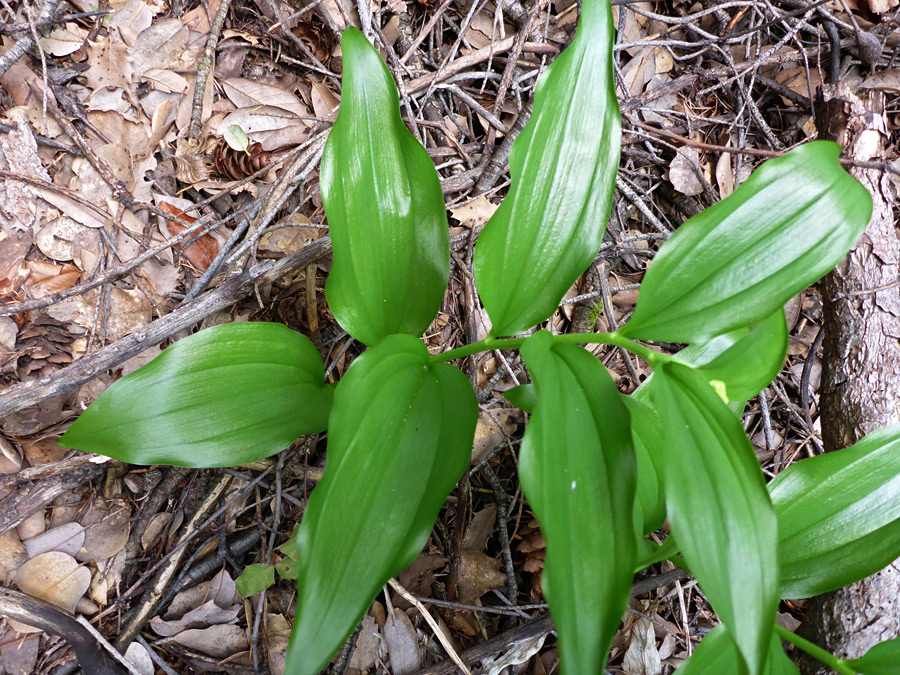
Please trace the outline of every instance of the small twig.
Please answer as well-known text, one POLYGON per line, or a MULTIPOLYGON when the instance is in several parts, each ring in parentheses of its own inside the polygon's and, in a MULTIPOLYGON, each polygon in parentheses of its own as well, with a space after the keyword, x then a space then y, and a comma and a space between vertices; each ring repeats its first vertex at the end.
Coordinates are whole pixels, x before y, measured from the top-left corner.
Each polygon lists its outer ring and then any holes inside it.
POLYGON ((76 619, 94 638, 100 646, 104 649, 117 661, 126 668, 127 671, 133 675, 142 675, 140 671, 135 668, 133 664, 123 657, 103 636, 100 632, 96 630, 84 616, 78 615, 76 619))
POLYGON ((461 670, 464 675, 471 675, 471 672, 460 658, 454 647, 447 638, 427 609, 416 597, 411 594, 401 585, 394 578, 388 581, 392 589, 417 609, 428 624, 454 664, 461 670))
MULTIPOLYGON (((0 78, 29 50, 36 44, 35 38, 30 34, 24 35, 9 49, 0 57, 0 78)), ((58 12, 65 7, 60 0, 48 0, 41 9, 36 19, 36 24, 44 24, 50 20, 58 12)), ((27 30, 31 30, 30 25, 27 30)))
POLYGON ((202 113, 205 91, 209 76, 211 72, 217 46, 225 20, 231 4, 231 0, 222 0, 210 29, 203 56, 197 64, 197 73, 188 136, 189 141, 199 142, 202 124, 202 113))

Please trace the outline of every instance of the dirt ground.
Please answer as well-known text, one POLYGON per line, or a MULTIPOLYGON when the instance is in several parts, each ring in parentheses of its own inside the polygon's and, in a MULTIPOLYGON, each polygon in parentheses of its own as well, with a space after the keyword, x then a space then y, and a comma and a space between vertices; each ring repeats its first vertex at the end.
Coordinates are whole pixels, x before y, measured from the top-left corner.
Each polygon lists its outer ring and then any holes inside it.
MULTIPOLYGON (((0 8, 0 387, 0 577, 7 588, 22 589, 77 614, 80 624, 46 623, 47 632, 16 624, 0 596, 0 673, 75 673, 75 654, 101 660, 102 640, 129 651, 136 673, 281 673, 292 617, 293 583, 281 581, 261 595, 243 601, 233 582, 250 563, 275 563, 326 463, 326 436, 303 437, 275 458, 232 469, 198 470, 127 465, 59 447, 56 443, 77 415, 109 385, 200 327, 235 321, 275 321, 306 334, 319 348, 332 382, 364 348, 337 326, 324 300, 330 248, 318 184, 318 161, 340 100, 340 33, 347 24, 370 29, 400 88, 404 116, 437 165, 450 219, 453 254, 450 289, 426 340, 433 353, 483 338, 486 319, 471 285, 472 244, 508 189, 508 146, 528 118, 535 82, 573 36, 578 3, 510 0, 384 0, 109 1, 26 1, 0 8), (234 150, 225 137, 234 124, 249 133, 249 151, 234 150)), ((614 61, 623 123, 622 152, 613 211, 602 252, 546 326, 557 332, 616 329, 633 311, 642 274, 658 247, 682 222, 733 192, 761 161, 818 136, 816 93, 825 82, 845 81, 883 117, 886 153, 877 167, 898 185, 900 0, 763 0, 638 2, 613 0, 617 31, 614 61)), ((516 480, 516 453, 526 419, 499 394, 528 378, 516 352, 491 352, 461 364, 477 388, 482 409, 470 471, 444 507, 425 551, 396 581, 416 598, 416 607, 394 589, 381 594, 328 673, 455 673, 422 614, 428 612, 475 673, 558 673, 558 659, 541 587, 545 543, 516 480)), ((742 419, 766 474, 773 476, 797 459, 822 452, 816 399, 821 370, 821 300, 813 287, 785 307, 791 336, 787 362, 775 382, 748 405, 742 419)), ((717 621, 691 579, 664 562, 639 577, 624 623, 614 642, 609 672, 635 675, 673 672, 717 621)), ((629 394, 649 374, 645 365, 613 348, 595 346, 622 391, 629 394)), ((795 625, 804 613, 802 603, 781 606, 784 625, 795 625)))

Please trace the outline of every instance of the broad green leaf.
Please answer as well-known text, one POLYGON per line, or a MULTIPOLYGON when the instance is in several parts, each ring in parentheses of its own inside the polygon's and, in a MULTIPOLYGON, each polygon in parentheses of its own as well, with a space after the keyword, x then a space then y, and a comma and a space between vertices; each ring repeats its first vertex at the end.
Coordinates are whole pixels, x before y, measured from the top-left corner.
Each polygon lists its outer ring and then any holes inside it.
MULTIPOLYGON (((704 637, 689 659, 678 668, 675 675, 736 675, 742 672, 743 666, 738 650, 729 633, 720 624, 704 637)), ((769 643, 769 652, 765 667, 762 672, 766 675, 799 675, 799 669, 786 655, 778 636, 773 631, 769 643)))
POLYGON ((855 670, 859 675, 897 675, 900 658, 900 638, 894 638, 871 647, 864 656, 858 659, 844 661, 845 663, 855 670))
POLYGON ((249 148, 250 142, 248 135, 239 125, 231 125, 224 130, 223 138, 230 148, 240 152, 247 152, 249 148))
POLYGON ((789 598, 805 598, 839 588, 859 580, 881 569, 900 555, 900 423, 873 432, 851 447, 797 462, 777 476, 768 486, 778 519, 781 596, 789 598))
POLYGON ((569 673, 597 673, 602 670, 610 645, 627 605, 636 553, 632 520, 636 471, 627 408, 623 405, 616 387, 602 363, 581 347, 554 343, 551 334, 541 331, 530 337, 520 349, 535 386, 538 401, 524 434, 519 461, 520 483, 548 544, 542 586, 557 628, 563 669, 569 673))
POLYGON ((661 419, 667 439, 664 473, 664 490, 669 521, 684 558, 708 599, 735 641, 751 675, 762 674, 778 601, 777 523, 758 462, 742 426, 705 379, 689 367, 674 362, 664 364, 653 373, 653 387, 647 387, 651 402, 661 419))
POLYGON ((872 212, 872 200, 866 189, 839 165, 840 147, 832 142, 818 141, 805 144, 777 159, 769 160, 730 196, 684 223, 660 250, 645 275, 634 315, 619 332, 632 338, 672 342, 698 342, 738 328, 750 326, 777 312, 789 299, 828 272, 841 260, 865 229, 872 212))
POLYGON ((235 580, 236 588, 243 598, 249 598, 263 591, 275 584, 275 568, 273 565, 261 564, 252 564, 247 566, 239 577, 235 580))
POLYGON ((532 117, 513 144, 509 159, 511 180, 510 191, 479 237, 474 256, 474 270, 480 297, 490 317, 494 336, 518 334, 549 318, 556 309, 561 298, 597 255, 610 211, 620 149, 620 120, 612 68, 613 22, 608 0, 585 0, 573 43, 549 66, 536 87, 532 117))
POLYGON ((646 396, 623 396, 622 399, 629 411, 631 420, 631 429, 637 464, 637 482, 635 508, 635 531, 641 535, 655 531, 661 527, 665 519, 665 502, 659 472, 664 463, 665 439, 662 433, 660 418, 645 400, 646 396))
POLYGON ((277 323, 232 323, 205 329, 174 344, 148 364, 113 384, 80 416, 58 443, 63 446, 94 452, 134 464, 164 464, 189 467, 234 466, 262 459, 281 451, 302 435, 324 431, 331 406, 332 388, 324 384, 324 369, 318 350, 308 338, 277 323))
POLYGON ((390 336, 355 360, 337 387, 328 429, 328 453, 324 478, 312 492, 296 538, 299 568, 297 612, 285 670, 293 675, 318 674, 356 626, 384 584, 408 566, 423 549, 442 505, 468 465, 478 413, 477 401, 468 379, 456 368, 447 364, 430 364, 427 348, 419 340, 407 335, 390 336))
POLYGON ((536 395, 533 384, 523 384, 501 393, 508 401, 525 412, 532 413, 537 403, 536 395))
POLYGON ((341 109, 326 143, 321 164, 320 184, 333 247, 333 264, 325 287, 330 309, 340 325, 357 340, 370 345, 395 332, 420 336, 428 327, 440 307, 449 277, 449 232, 442 192, 434 165, 425 151, 401 120, 397 88, 379 54, 358 29, 347 27, 342 39, 343 70, 341 109))
POLYGON ((695 368, 706 379, 722 390, 729 402, 745 402, 758 394, 775 379, 783 364, 787 352, 789 336, 783 309, 779 308, 774 314, 750 328, 739 329, 716 337, 708 342, 689 346, 674 356, 680 361, 695 368))

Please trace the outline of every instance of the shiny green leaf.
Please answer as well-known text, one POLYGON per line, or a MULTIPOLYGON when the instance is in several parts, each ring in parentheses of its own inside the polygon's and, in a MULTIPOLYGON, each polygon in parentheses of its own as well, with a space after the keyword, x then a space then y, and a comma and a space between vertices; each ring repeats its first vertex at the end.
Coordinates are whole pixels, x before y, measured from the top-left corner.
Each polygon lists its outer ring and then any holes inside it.
POLYGON ((865 229, 872 211, 872 200, 866 189, 839 165, 840 147, 829 141, 816 141, 802 146, 764 164, 730 196, 685 222, 660 250, 644 277, 634 315, 619 332, 632 338, 672 342, 699 342, 738 328, 750 326, 777 312, 789 299, 828 272, 841 260, 865 229))
POLYGON ((691 368, 677 363, 665 363, 653 373, 653 386, 648 388, 652 405, 660 416, 667 439, 664 473, 664 490, 669 521, 684 558, 712 606, 735 641, 751 675, 762 673, 778 602, 777 534, 775 516, 755 454, 739 420, 732 414, 706 380, 691 368))
MULTIPOLYGON (((675 675, 738 675, 744 668, 737 648, 729 633, 720 624, 704 637, 689 659, 678 668, 675 675)), ((785 654, 778 636, 773 631, 769 644, 769 654, 763 671, 764 675, 799 675, 799 669, 785 654)))
POLYGON ((878 571, 898 557, 900 551, 900 423, 873 432, 851 447, 797 462, 776 477, 769 487, 778 520, 780 569, 782 597, 805 598, 848 585, 878 571))
POLYGON ((243 598, 248 598, 264 591, 275 584, 275 566, 266 564, 252 564, 247 566, 241 574, 235 581, 236 587, 238 591, 243 598))
POLYGON ((533 384, 523 384, 501 393, 508 401, 525 412, 532 413, 537 403, 536 395, 533 384))
POLYGON ((384 584, 408 566, 423 549, 442 505, 468 465, 478 413, 477 401, 468 379, 456 368, 447 364, 430 364, 427 349, 419 340, 407 335, 390 336, 355 360, 337 387, 328 429, 328 453, 324 478, 312 492, 296 538, 299 568, 297 612, 285 670, 293 675, 318 674, 356 626, 384 584))
POLYGON ((518 334, 547 319, 556 309, 561 298, 597 255, 610 211, 620 148, 620 121, 612 68, 613 25, 610 4, 605 0, 585 0, 573 43, 551 64, 537 85, 532 117, 513 144, 510 156, 511 187, 503 202, 484 229, 475 248, 474 269, 480 297, 492 321, 492 336, 518 334))
POLYGON ((370 345, 395 332, 420 336, 428 327, 440 307, 449 277, 449 233, 443 197, 435 168, 426 151, 406 128, 401 118, 397 88, 379 54, 357 28, 346 28, 341 42, 344 68, 341 109, 327 140, 321 164, 320 184, 333 247, 333 264, 325 287, 330 309, 340 325, 357 340, 370 345))
POLYGON ((716 337, 708 342, 689 346, 678 353, 675 358, 684 363, 692 366, 726 396, 729 402, 745 402, 755 396, 773 381, 781 369, 787 352, 789 336, 783 309, 779 308, 774 314, 750 328, 738 329, 716 337))
POLYGON ((308 338, 277 323, 232 323, 205 329, 170 346, 148 364, 113 384, 83 413, 60 440, 60 445, 97 453, 135 464, 165 464, 190 467, 235 466, 268 457, 286 448, 301 435, 325 430, 331 405, 332 387, 324 385, 324 369, 318 350, 308 338))
POLYGON ((660 418, 646 401, 647 396, 621 396, 631 416, 631 429, 637 464, 637 483, 635 507, 635 529, 638 534, 646 534, 661 528, 665 519, 665 502, 659 473, 664 464, 665 440, 662 431, 660 418))
POLYGON ((538 401, 524 434, 519 461, 520 483, 548 544, 542 586, 557 628, 563 671, 570 673, 600 673, 614 635, 627 606, 636 552, 632 520, 636 472, 627 408, 623 405, 616 387, 602 363, 581 347, 554 343, 550 334, 542 330, 528 339, 520 350, 535 386, 538 401))
POLYGON ((860 675, 896 675, 900 666, 900 638, 894 638, 871 647, 863 657, 845 662, 860 675))

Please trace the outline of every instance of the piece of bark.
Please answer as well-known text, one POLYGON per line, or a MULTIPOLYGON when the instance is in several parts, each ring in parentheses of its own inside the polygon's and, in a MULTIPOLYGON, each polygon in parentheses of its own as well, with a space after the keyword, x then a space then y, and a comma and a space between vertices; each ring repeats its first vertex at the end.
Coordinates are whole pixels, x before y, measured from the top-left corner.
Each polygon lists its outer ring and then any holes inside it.
MULTIPOLYGON (((900 290, 896 281, 900 278, 900 252, 891 205, 897 199, 893 185, 882 171, 853 169, 853 173, 870 192, 874 203, 873 216, 864 234, 841 264, 825 280, 823 288, 825 341, 820 407, 825 451, 847 447, 869 433, 898 420, 897 403, 900 399, 900 290)), ((900 635, 900 570, 896 561, 881 572, 848 587, 816 598, 810 604, 800 633, 842 658, 858 658, 875 644, 900 635)), ((826 88, 816 105, 821 137, 831 138, 844 146, 847 156, 860 160, 883 160, 885 128, 882 97, 872 94, 865 100, 858 99, 845 84, 826 88)), ((832 671, 810 658, 801 662, 801 670, 807 675, 823 675, 832 671)))

